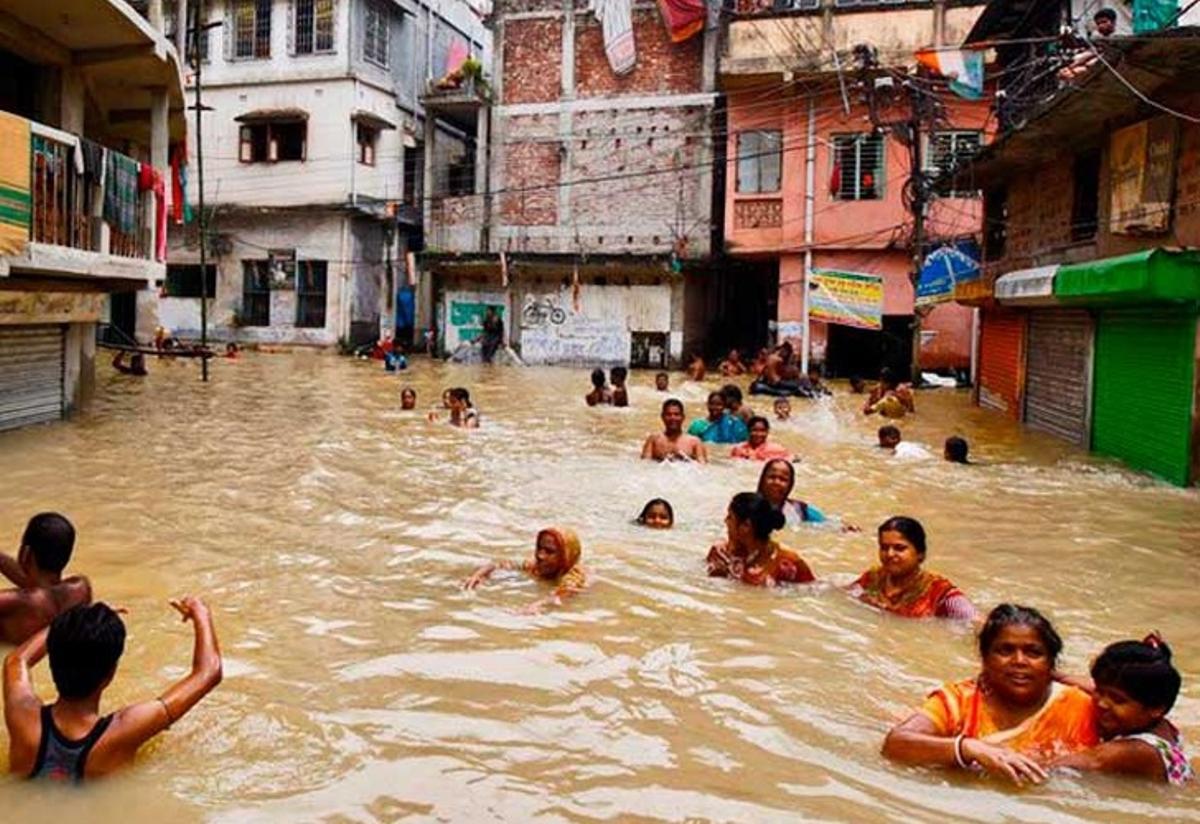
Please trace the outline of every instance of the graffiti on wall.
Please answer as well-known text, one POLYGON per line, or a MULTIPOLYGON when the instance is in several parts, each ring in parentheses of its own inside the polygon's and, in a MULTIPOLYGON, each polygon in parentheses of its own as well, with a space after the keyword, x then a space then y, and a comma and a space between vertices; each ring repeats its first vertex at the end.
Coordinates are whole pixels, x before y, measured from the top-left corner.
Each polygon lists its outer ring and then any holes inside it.
POLYGON ((543 327, 549 324, 559 326, 565 323, 567 319, 567 314, 560 304, 561 296, 548 294, 544 295, 526 294, 521 316, 521 328, 534 328, 543 327))
POLYGON ((448 292, 445 297, 445 307, 444 344, 447 352, 453 352, 461 343, 473 341, 481 335, 483 318, 488 307, 494 307, 502 321, 507 321, 507 299, 503 293, 448 292))

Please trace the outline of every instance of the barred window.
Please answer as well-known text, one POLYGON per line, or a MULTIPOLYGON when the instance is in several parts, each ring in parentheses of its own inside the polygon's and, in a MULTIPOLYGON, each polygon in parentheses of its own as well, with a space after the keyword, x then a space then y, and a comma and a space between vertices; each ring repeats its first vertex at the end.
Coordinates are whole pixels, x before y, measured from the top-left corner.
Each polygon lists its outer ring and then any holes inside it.
MULTIPOLYGON (((978 131, 941 131, 932 133, 928 139, 924 165, 927 172, 939 177, 951 174, 955 168, 977 154, 982 144, 982 133, 978 131)), ((973 197, 978 195, 976 191, 967 188, 950 190, 944 193, 948 197, 973 197)))
POLYGON ((834 161, 834 177, 831 187, 834 197, 841 200, 860 200, 881 199, 883 191, 884 149, 883 135, 874 132, 837 135, 833 137, 834 161))
POLYGON ((303 328, 324 328, 326 319, 327 261, 302 260, 297 262, 297 309, 296 326, 303 328))
POLYGON ((271 20, 271 0, 234 0, 233 16, 234 36, 234 58, 270 58, 271 20))
POLYGON ((378 0, 367 0, 364 6, 363 45, 363 55, 365 59, 382 67, 388 67, 388 8, 378 0))
POLYGON ((334 0, 295 0, 294 15, 294 50, 296 54, 328 53, 334 50, 333 28, 334 24, 334 0))
POLYGON ((736 191, 742 193, 766 193, 779 191, 781 184, 782 154, 782 132, 776 129, 739 132, 737 140, 737 172, 736 191))
POLYGON ((243 260, 243 299, 240 314, 241 324, 245 326, 270 326, 270 260, 243 260))

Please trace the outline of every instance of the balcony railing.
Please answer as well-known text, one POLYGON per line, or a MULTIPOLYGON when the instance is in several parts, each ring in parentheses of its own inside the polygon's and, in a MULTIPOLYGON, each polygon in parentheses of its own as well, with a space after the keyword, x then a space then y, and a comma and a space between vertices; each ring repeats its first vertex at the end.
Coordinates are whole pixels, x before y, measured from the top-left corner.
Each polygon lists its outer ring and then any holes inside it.
MULTIPOLYGON (((152 221, 153 191, 139 189, 136 177, 124 192, 128 202, 122 205, 118 197, 113 212, 122 218, 109 221, 105 219, 105 187, 117 185, 108 179, 101 185, 99 170, 88 168, 84 172, 78 139, 73 135, 33 122, 31 141, 32 218, 30 239, 34 242, 132 258, 151 259, 154 246, 152 221)), ((108 150, 120 164, 131 170, 138 165, 126 156, 108 150)))

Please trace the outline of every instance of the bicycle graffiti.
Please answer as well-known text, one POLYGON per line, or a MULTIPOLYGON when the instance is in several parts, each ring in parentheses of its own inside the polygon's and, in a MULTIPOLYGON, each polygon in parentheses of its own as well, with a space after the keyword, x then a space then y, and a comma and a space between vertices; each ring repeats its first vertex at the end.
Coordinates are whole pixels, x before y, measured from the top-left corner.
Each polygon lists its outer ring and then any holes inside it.
POLYGON ((562 325, 567 320, 567 314, 556 302, 552 296, 546 296, 540 299, 532 295, 527 294, 521 316, 522 326, 535 327, 544 326, 548 323, 555 325, 562 325))

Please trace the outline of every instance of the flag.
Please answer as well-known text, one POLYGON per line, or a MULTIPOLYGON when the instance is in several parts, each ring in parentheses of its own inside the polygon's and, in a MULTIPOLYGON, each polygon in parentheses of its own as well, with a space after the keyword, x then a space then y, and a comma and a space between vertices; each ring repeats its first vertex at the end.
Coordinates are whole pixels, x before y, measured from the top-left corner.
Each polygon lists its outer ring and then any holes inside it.
POLYGON ((502 287, 507 288, 509 284, 509 276, 507 259, 505 251, 501 251, 499 256, 502 287))
POLYGON ((919 64, 948 79, 950 89, 964 99, 973 100, 981 99, 984 87, 984 71, 983 52, 975 50, 935 49, 924 49, 915 54, 919 64))

